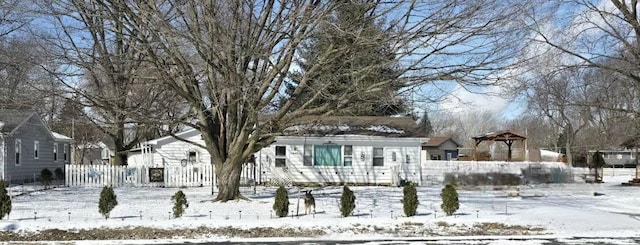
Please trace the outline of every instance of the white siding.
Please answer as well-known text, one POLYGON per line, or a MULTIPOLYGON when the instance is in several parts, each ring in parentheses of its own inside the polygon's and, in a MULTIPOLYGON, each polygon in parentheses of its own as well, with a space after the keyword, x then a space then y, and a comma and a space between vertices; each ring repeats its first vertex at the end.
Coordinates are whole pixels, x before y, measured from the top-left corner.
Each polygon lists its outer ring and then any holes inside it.
POLYGON ((395 184, 401 178, 413 181, 417 183, 421 183, 420 160, 421 139, 399 139, 379 137, 359 136, 345 136, 335 137, 312 138, 296 137, 277 138, 275 144, 265 148, 259 152, 259 157, 266 168, 263 173, 271 178, 287 178, 289 182, 303 184, 343 183, 358 184, 383 184, 388 185, 395 184), (303 162, 304 144, 316 145, 329 141, 333 144, 340 145, 352 145, 353 153, 352 166, 304 166, 303 162), (276 168, 274 163, 276 146, 286 146, 286 155, 287 159, 286 168, 276 168), (373 167, 373 148, 383 148, 384 154, 384 166, 373 167), (391 160, 395 151, 396 161, 391 160), (410 158, 407 164, 407 154, 410 158), (364 160, 360 156, 364 154, 364 160))
MULTIPOLYGON (((396 184, 401 178, 421 183, 420 158, 421 143, 425 140, 420 138, 388 138, 384 137, 352 135, 348 136, 310 137, 277 137, 275 143, 262 149, 255 154, 257 167, 257 179, 258 183, 271 182, 282 184, 300 183, 305 184, 341 183, 360 184, 396 184), (331 144, 342 146, 341 156, 343 157, 344 145, 352 145, 352 166, 304 166, 304 144, 313 145, 331 144), (276 146, 284 146, 286 150, 286 167, 275 167, 276 153, 276 146), (384 148, 384 166, 373 167, 373 148, 384 148), (392 153, 396 151, 397 161, 392 161, 392 153), (405 162, 409 155, 409 163, 405 162)), ((148 142, 153 145, 151 166, 179 166, 182 160, 187 158, 187 152, 193 150, 198 152, 198 163, 210 163, 210 156, 206 150, 194 145, 173 138, 166 138, 148 142)), ((149 165, 140 152, 129 154, 129 165, 149 165)), ((186 138, 191 141, 204 144, 198 132, 186 138)))
MULTIPOLYGON (((188 152, 193 151, 197 152, 197 158, 195 164, 210 164, 210 155, 205 149, 193 144, 175 139, 171 140, 167 140, 160 142, 156 145, 153 146, 153 157, 152 159, 153 165, 160 166, 180 166, 182 161, 188 159, 188 152)), ((204 145, 204 141, 201 139, 200 134, 196 134, 186 138, 186 140, 203 145, 204 145)))

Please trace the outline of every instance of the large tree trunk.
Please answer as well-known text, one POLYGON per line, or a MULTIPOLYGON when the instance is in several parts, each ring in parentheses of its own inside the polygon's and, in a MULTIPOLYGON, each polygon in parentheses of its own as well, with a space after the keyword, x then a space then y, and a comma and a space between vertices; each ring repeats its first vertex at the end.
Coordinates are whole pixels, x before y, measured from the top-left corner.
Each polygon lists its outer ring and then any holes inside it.
POLYGON ((573 166, 573 156, 572 151, 571 149, 573 144, 573 140, 571 137, 567 136, 567 139, 565 143, 565 148, 566 158, 568 166, 573 166))
POLYGON ((212 201, 218 201, 225 202, 230 200, 241 199, 247 199, 241 195, 239 188, 240 180, 242 169, 242 161, 235 160, 228 157, 223 164, 214 164, 215 168, 217 182, 219 191, 217 197, 212 201))

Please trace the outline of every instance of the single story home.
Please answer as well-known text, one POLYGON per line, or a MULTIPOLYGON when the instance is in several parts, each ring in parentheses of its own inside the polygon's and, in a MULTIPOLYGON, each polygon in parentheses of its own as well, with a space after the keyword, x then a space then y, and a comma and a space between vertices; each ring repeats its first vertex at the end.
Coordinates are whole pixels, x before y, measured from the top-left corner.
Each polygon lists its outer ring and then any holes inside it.
MULTIPOLYGON (((309 185, 316 184, 394 185, 403 180, 421 183, 421 146, 429 140, 416 134, 417 123, 409 117, 328 117, 310 121, 286 129, 282 136, 277 136, 272 144, 254 154, 255 164, 249 164, 251 174, 242 174, 246 178, 251 178, 260 183, 269 182, 273 183, 309 185)), ((190 164, 210 164, 210 155, 205 149, 172 136, 168 136, 141 143, 140 147, 128 153, 128 162, 130 166, 186 166, 190 164)), ((177 134, 175 136, 200 145, 204 145, 201 135, 196 129, 190 129, 177 134)))
MULTIPOLYGON (((627 167, 632 168, 636 166, 637 161, 636 157, 637 151, 629 149, 625 149, 621 150, 599 150, 603 157, 607 166, 614 167, 627 167)), ((588 150, 588 161, 591 162, 593 154, 597 151, 594 150, 588 150)))
POLYGON ((427 141, 422 144, 422 149, 425 154, 424 156, 424 160, 456 160, 458 156, 458 149, 461 145, 459 144, 450 137, 429 137, 427 141))
POLYGON ((65 165, 71 161, 70 146, 72 139, 68 137, 50 131, 49 129, 35 112, 27 110, 5 109, 0 109, 0 179, 12 183, 21 183, 30 182, 38 180, 42 170, 46 168, 53 172, 58 168, 64 170, 65 165))

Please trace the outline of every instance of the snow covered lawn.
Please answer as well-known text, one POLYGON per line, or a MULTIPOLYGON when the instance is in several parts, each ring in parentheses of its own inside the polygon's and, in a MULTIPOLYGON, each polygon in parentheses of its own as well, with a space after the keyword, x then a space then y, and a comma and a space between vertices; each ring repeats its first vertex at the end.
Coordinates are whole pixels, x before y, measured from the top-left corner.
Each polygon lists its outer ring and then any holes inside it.
MULTIPOLYGON (((209 229, 231 229, 248 230, 259 228, 291 229, 310 236, 335 239, 358 239, 362 240, 386 237, 406 237, 516 235, 541 235, 547 237, 640 237, 640 187, 624 187, 619 184, 631 180, 631 176, 605 177, 605 184, 556 184, 513 187, 475 187, 458 190, 460 197, 460 208, 455 216, 445 216, 440 209, 440 193, 443 186, 418 187, 419 207, 417 216, 404 218, 401 205, 402 187, 351 187, 356 196, 356 207, 353 217, 340 218, 339 204, 342 187, 312 188, 316 201, 316 215, 304 215, 304 204, 301 198, 298 210, 298 187, 289 188, 292 216, 277 219, 271 210, 274 199, 275 187, 258 187, 255 195, 252 188, 242 188, 242 193, 252 201, 232 201, 225 203, 213 203, 209 187, 180 189, 186 194, 189 204, 184 217, 176 219, 171 217, 171 197, 179 188, 115 188, 118 204, 111 213, 111 218, 105 220, 98 211, 99 188, 72 188, 60 187, 43 191, 30 191, 33 186, 15 186, 11 188, 13 207, 10 217, 0 221, 0 228, 8 232, 21 233, 37 232, 52 229, 71 230, 144 227, 171 230, 204 228, 209 229), (604 196, 594 196, 594 192, 604 193, 604 196)), ((233 233, 200 234, 198 239, 213 240, 247 236, 233 233)))

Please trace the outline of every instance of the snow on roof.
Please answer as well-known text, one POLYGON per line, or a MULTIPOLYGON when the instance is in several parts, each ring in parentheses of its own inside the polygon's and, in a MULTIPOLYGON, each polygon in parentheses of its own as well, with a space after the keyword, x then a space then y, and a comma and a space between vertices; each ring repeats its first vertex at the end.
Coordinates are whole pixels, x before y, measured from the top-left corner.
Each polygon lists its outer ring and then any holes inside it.
POLYGON ((55 132, 51 132, 51 133, 55 140, 67 141, 71 141, 73 139, 71 138, 66 136, 55 132))

